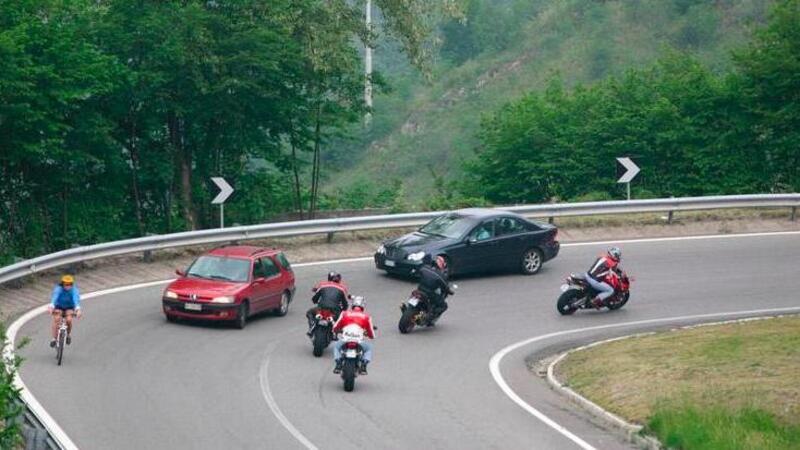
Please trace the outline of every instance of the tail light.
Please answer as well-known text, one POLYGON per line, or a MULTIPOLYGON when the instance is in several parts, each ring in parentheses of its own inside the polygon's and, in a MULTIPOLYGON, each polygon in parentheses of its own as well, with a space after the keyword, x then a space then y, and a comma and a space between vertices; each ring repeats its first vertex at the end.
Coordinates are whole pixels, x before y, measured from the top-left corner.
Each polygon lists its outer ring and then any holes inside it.
POLYGON ((355 349, 358 347, 358 343, 356 342, 347 342, 344 346, 348 349, 355 349))

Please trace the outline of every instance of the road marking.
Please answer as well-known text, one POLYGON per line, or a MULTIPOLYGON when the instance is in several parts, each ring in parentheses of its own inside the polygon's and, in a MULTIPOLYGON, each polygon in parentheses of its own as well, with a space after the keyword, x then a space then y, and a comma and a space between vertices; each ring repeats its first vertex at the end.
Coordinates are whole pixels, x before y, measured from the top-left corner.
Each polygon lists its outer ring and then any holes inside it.
POLYGON ((524 410, 569 439, 585 450, 596 450, 596 448, 554 421, 526 402, 513 391, 502 376, 500 369, 500 363, 505 356, 518 349, 536 342, 561 336, 591 331, 661 323, 676 321, 692 320, 735 316, 766 315, 800 311, 800 307, 785 307, 779 308, 694 315, 642 320, 629 322, 596 326, 555 332, 530 338, 510 345, 497 352, 490 360, 489 365, 490 372, 495 382, 510 399, 524 410))
POLYGON ((357 262, 372 261, 374 257, 356 257, 358 258, 341 259, 322 261, 302 263, 292 264, 292 267, 303 267, 316 266, 330 264, 336 264, 357 262))
POLYGON ((562 247, 571 247, 614 244, 667 242, 689 240, 722 239, 742 238, 755 237, 765 237, 795 235, 800 235, 800 231, 783 231, 781 232, 767 232, 753 233, 731 234, 705 235, 678 237, 646 238, 631 239, 583 242, 567 243, 561 244, 562 247))
POLYGON ((265 358, 259 372, 259 378, 262 395, 271 411, 287 431, 289 431, 295 439, 303 445, 307 450, 318 450, 316 446, 295 427, 282 412, 278 406, 272 394, 269 384, 268 372, 269 368, 270 357, 277 344, 272 344, 268 350, 265 358))

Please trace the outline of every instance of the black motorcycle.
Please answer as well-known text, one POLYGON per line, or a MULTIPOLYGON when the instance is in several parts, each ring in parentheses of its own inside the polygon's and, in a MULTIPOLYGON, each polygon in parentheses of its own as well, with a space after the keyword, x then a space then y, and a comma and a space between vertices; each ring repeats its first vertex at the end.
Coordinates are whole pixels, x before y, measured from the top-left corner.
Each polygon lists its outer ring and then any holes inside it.
POLYGON ((315 316, 315 321, 310 333, 310 337, 313 347, 313 354, 316 358, 322 356, 325 348, 335 339, 332 331, 335 320, 334 312, 323 308, 318 308, 317 312, 315 316))
MULTIPOLYGON (((398 324, 399 331, 403 334, 409 333, 416 326, 432 326, 438 318, 434 316, 432 309, 432 303, 426 294, 419 290, 414 290, 409 298, 400 305, 401 317, 398 324)), ((455 292, 457 285, 451 283, 450 288, 450 292, 455 292)), ((443 300, 447 298, 448 293, 445 293, 443 300)))

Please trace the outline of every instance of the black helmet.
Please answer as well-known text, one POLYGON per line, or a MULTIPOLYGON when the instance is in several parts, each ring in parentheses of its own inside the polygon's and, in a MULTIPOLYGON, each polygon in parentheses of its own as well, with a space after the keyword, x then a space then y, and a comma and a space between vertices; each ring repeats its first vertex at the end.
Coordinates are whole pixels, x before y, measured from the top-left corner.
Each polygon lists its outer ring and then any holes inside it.
POLYGON ((342 278, 341 274, 337 272, 333 271, 332 271, 328 273, 328 281, 335 282, 340 282, 342 278))

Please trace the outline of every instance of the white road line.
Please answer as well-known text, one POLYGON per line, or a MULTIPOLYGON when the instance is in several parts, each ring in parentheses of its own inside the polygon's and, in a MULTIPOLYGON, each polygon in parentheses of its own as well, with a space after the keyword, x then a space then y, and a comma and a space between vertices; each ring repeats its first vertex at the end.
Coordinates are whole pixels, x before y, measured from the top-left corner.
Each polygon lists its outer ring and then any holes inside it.
POLYGON ((266 353, 266 357, 259 371, 259 378, 262 395, 271 411, 287 431, 289 431, 295 439, 303 445, 307 450, 318 450, 316 446, 295 427, 282 412, 278 406, 272 394, 269 384, 268 372, 269 368, 270 356, 277 344, 273 344, 266 353))
POLYGON ((527 412, 566 437, 571 440, 584 450, 597 450, 582 439, 554 421, 526 402, 513 391, 502 376, 500 369, 501 362, 504 357, 515 350, 533 343, 561 336, 593 331, 642 325, 655 324, 677 321, 705 319, 736 316, 767 315, 800 311, 800 306, 792 307, 717 313, 673 317, 643 320, 560 331, 538 336, 509 345, 498 352, 490 359, 489 370, 496 383, 511 400, 527 412))
POLYGON ((583 242, 567 243, 561 244, 562 247, 573 247, 599 245, 641 243, 668 242, 690 240, 723 239, 758 237, 787 236, 788 235, 800 235, 800 231, 783 231, 781 232, 766 232, 752 233, 730 234, 706 235, 678 237, 646 238, 631 239, 583 242))

